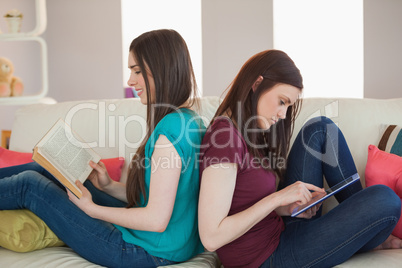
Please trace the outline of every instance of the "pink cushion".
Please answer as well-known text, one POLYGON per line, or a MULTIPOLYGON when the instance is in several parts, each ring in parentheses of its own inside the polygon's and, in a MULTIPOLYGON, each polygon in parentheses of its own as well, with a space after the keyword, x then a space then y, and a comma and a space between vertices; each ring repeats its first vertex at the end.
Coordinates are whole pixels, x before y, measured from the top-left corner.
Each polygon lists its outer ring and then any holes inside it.
POLYGON ((0 168, 6 167, 23 164, 31 162, 33 162, 32 157, 32 153, 27 153, 17 152, 5 149, 5 148, 0 147, 0 168))
POLYGON ((104 163, 106 167, 108 173, 112 180, 116 181, 120 181, 121 176, 122 168, 124 164, 124 158, 122 157, 118 157, 114 158, 102 159, 100 161, 104 163))
MULTIPOLYGON (((4 148, 0 147, 0 168, 23 164, 33 162, 32 157, 32 153, 19 152, 8 150, 4 148)), ((112 179, 116 181, 120 181, 121 174, 121 170, 124 164, 124 157, 117 157, 115 158, 103 159, 101 160, 105 165, 109 175, 112 179)))
MULTIPOLYGON (((373 185, 378 184, 382 184, 387 186, 394 190, 396 194, 400 197, 402 202, 402 157, 380 150, 374 145, 369 145, 368 150, 368 158, 365 171, 365 179, 367 187, 373 185)), ((392 234, 402 239, 402 219, 400 219, 395 228, 392 234)))

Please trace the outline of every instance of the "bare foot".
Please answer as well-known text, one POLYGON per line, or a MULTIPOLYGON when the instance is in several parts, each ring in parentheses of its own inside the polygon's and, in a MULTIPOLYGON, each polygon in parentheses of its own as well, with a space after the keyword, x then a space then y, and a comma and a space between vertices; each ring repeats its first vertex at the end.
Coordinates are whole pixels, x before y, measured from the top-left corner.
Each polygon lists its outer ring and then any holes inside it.
POLYGON ((384 242, 375 248, 374 249, 374 250, 387 249, 397 249, 402 248, 402 240, 399 238, 392 235, 390 235, 384 242))

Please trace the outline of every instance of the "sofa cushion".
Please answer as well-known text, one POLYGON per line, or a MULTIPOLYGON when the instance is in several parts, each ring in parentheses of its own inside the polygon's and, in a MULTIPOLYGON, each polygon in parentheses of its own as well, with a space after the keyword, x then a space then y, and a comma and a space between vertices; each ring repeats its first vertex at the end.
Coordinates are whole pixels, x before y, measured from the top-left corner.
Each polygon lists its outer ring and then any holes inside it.
POLYGON ((1 222, 0 227, 0 246, 17 252, 27 252, 48 247, 65 245, 50 229, 42 220, 29 210, 23 209, 25 210, 1 210, 0 213, 1 222))
POLYGON ((24 164, 26 163, 33 162, 32 157, 32 153, 25 153, 8 150, 4 148, 0 147, 0 168, 24 164))
MULTIPOLYGON (((366 187, 371 186, 377 184, 381 184, 386 185, 395 191, 395 192, 402 200, 402 157, 380 150, 374 145, 369 145, 368 150, 368 158, 365 173, 366 187)), ((402 239, 402 219, 400 219, 397 224, 392 234, 402 239)))
POLYGON ((122 170, 123 166, 125 161, 123 157, 117 157, 113 158, 102 159, 99 161, 103 162, 109 175, 112 180, 116 181, 120 181, 122 170))
POLYGON ((378 146, 379 149, 388 152, 401 156, 402 156, 402 130, 400 126, 394 125, 386 125, 386 126, 378 146))

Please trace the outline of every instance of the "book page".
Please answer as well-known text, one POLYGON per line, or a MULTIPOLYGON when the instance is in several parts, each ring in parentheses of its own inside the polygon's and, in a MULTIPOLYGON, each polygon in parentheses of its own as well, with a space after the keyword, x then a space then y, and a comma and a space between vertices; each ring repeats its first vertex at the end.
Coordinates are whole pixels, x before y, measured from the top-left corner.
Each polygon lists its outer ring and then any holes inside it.
POLYGON ((100 156, 98 155, 84 143, 77 139, 78 137, 74 135, 70 128, 63 120, 59 120, 55 125, 45 136, 38 145, 39 152, 59 170, 63 175, 74 183, 77 179, 84 183, 92 170, 89 164, 90 159, 96 163, 100 160, 100 156))

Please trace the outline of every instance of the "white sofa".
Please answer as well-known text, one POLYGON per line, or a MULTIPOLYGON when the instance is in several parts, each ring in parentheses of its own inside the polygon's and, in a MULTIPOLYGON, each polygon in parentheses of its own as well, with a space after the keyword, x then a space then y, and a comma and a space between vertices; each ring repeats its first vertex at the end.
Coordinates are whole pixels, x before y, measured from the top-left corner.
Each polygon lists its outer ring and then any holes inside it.
MULTIPOLYGON (((123 170, 127 170, 128 160, 137 148, 145 127, 143 119, 146 113, 145 107, 136 99, 123 99, 119 100, 101 100, 66 102, 49 105, 41 104, 27 106, 18 110, 15 117, 10 144, 11 151, 30 152, 36 143, 59 117, 64 118, 72 123, 73 128, 87 141, 96 143, 95 150, 99 152, 103 158, 122 156, 127 160, 123 170)), ((369 144, 377 145, 381 136, 381 128, 383 124, 393 124, 402 125, 402 99, 379 100, 371 99, 326 99, 304 99, 303 107, 296 123, 295 134, 304 122, 313 116, 324 115, 336 122, 343 131, 356 163, 360 175, 364 185, 364 173, 367 156, 367 148, 369 144)), ((16 253, 0 247, 0 267, 100 267, 84 260, 67 247, 54 247, 27 253, 16 253)), ((402 250, 383 250, 356 255, 346 262, 336 267, 402 267, 402 250)), ((220 263, 215 254, 206 252, 186 262, 171 267, 219 267, 220 263)), ((207 123, 213 116, 220 101, 218 97, 203 97, 201 103, 201 113, 207 123)), ((335 199, 330 199, 323 205, 326 210, 336 205, 335 199)), ((123 171, 121 180, 125 180, 127 173, 123 171)))

